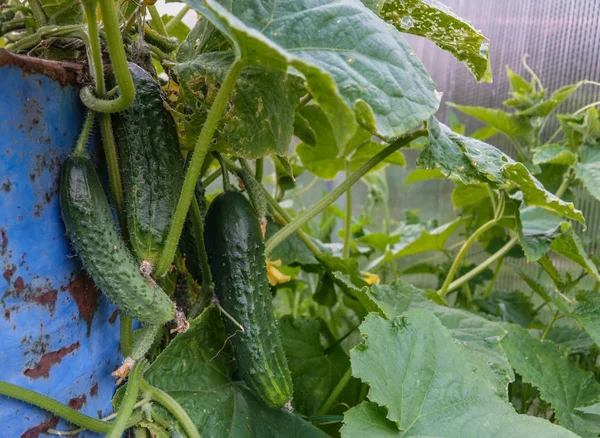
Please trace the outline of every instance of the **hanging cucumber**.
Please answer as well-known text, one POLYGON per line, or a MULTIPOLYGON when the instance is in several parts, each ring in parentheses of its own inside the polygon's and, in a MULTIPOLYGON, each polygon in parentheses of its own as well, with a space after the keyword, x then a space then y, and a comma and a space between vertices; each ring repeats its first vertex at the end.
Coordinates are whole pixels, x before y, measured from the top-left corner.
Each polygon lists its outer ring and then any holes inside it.
POLYGON ((145 71, 135 64, 129 62, 129 68, 135 87, 135 100, 127 109, 113 115, 114 132, 119 149, 119 155, 122 172, 129 240, 138 259, 154 265, 164 247, 183 183, 183 160, 179 151, 178 137, 175 123, 168 109, 164 106, 166 98, 159 84, 145 71))
POLYGON ((142 275, 134 258, 128 250, 117 229, 106 197, 94 167, 90 159, 80 153, 68 157, 61 174, 60 191, 60 201, 62 216, 73 246, 88 272, 96 284, 103 292, 123 313, 144 323, 153 324, 163 324, 175 318, 176 314, 175 305, 160 287, 151 280, 142 275))
POLYGON ((252 206, 242 194, 231 191, 226 191, 215 198, 211 204, 206 216, 205 227, 205 242, 217 296, 223 309, 242 326, 243 331, 229 319, 224 319, 226 328, 232 340, 238 365, 244 380, 269 406, 282 407, 290 401, 292 394, 292 383, 290 373, 273 312, 271 300, 271 294, 267 280, 264 246, 258 221, 252 206))

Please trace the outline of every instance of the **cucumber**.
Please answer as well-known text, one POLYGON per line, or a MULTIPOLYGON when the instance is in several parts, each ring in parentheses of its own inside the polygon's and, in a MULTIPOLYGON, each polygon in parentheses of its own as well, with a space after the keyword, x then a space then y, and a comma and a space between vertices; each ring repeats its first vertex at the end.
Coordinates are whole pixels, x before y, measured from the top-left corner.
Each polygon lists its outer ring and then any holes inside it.
POLYGON ((215 292, 224 310, 245 328, 243 332, 228 318, 224 318, 225 327, 231 338, 241 376, 260 398, 272 407, 281 407, 290 401, 292 394, 292 380, 272 308, 271 293, 267 279, 264 246, 257 217, 250 203, 241 193, 227 191, 215 197, 208 210, 205 223, 205 242, 215 287, 215 292))
POLYGON ((134 63, 128 63, 135 87, 136 94, 133 104, 124 111, 112 115, 115 137, 119 150, 120 165, 122 173, 129 240, 139 261, 148 261, 152 266, 156 263, 164 247, 183 183, 183 159, 179 150, 178 134, 174 120, 164 104, 166 98, 159 84, 145 71, 134 63))
POLYGON ((60 185, 60 202, 62 217, 73 246, 83 263, 86 270, 100 289, 123 313, 144 323, 153 324, 163 324, 173 319, 176 314, 175 305, 160 287, 140 273, 138 265, 133 256, 128 250, 116 227, 109 204, 91 160, 84 156, 70 156, 66 161, 62 170, 60 185))

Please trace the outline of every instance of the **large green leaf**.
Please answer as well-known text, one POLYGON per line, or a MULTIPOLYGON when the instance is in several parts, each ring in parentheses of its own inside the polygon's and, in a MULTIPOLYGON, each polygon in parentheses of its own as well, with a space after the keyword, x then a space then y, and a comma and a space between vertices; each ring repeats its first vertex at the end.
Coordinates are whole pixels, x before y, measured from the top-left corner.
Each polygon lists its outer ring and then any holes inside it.
POLYGON ((299 412, 306 415, 314 415, 323 404, 335 386, 350 366, 349 358, 342 351, 340 355, 335 350, 329 354, 325 353, 320 341, 320 323, 314 319, 301 318, 295 319, 290 316, 286 316, 279 321, 279 327, 293 379, 294 391, 293 406, 299 412))
POLYGON ((600 400, 600 385, 596 382, 592 373, 583 370, 570 363, 568 359, 568 350, 562 349, 550 341, 542 341, 533 337, 525 330, 513 324, 505 324, 507 335, 501 342, 511 364, 524 381, 529 383, 538 388, 542 399, 551 404, 561 425, 585 437, 594 436, 580 424, 578 415, 574 412, 575 408, 588 406, 600 400))
POLYGON ((402 32, 418 35, 426 38, 434 42, 443 49, 449 52, 468 67, 479 82, 492 82, 492 75, 489 57, 489 46, 484 35, 470 24, 454 14, 449 8, 436 0, 381 0, 376 2, 370 1, 371 5, 379 14, 383 18, 402 32))
POLYGON ((404 180, 403 184, 406 185, 418 182, 427 181, 434 179, 441 179, 446 177, 440 170, 436 169, 422 169, 416 168, 410 172, 404 180))
POLYGON ((283 410, 269 408, 260 400, 241 382, 232 380, 232 361, 226 348, 227 344, 226 336, 219 311, 213 307, 208 307, 199 318, 191 322, 190 329, 185 333, 179 334, 158 357, 145 374, 149 383, 165 391, 179 402, 186 411, 202 435, 208 437, 255 437, 259 436, 280 437, 326 437, 324 433, 295 415, 290 414, 283 410))
POLYGON ((354 408, 346 413, 342 437, 358 437, 357 429, 365 431, 365 422, 370 419, 375 432, 367 436, 430 437, 459 437, 463 438, 488 436, 501 437, 570 437, 575 436, 567 431, 542 419, 517 414, 509 403, 498 397, 472 367, 466 366, 462 350, 456 343, 449 332, 431 312, 416 310, 388 321, 376 315, 369 315, 360 328, 366 342, 351 350, 352 373, 370 385, 368 399, 387 409, 387 419, 395 423, 398 429, 397 435, 392 434, 391 423, 385 421, 385 411, 373 406, 354 408))
MULTIPOLYGON (((280 71, 262 65, 252 65, 244 68, 229 98, 229 104, 217 130, 217 148, 230 153, 249 158, 259 158, 272 153, 286 155, 293 132, 295 109, 299 95, 297 78, 280 71)), ((202 17, 190 33, 178 51, 177 60, 177 70, 186 100, 195 113, 189 124, 191 129, 198 132, 203 123, 222 82, 235 58, 224 37, 220 35, 211 23, 202 17)), ((193 133, 185 144, 188 148, 195 139, 193 133)))
POLYGON ((454 208, 462 208, 474 205, 483 200, 490 197, 490 193, 487 185, 482 183, 480 184, 463 184, 457 181, 452 193, 452 199, 454 208))
MULTIPOLYGON (((512 370, 505 357, 499 343, 505 333, 503 329, 496 324, 476 315, 466 311, 447 307, 437 304, 426 297, 426 293, 405 282, 399 280, 390 285, 374 285, 354 291, 365 308, 389 319, 399 316, 410 310, 421 309, 433 312, 443 325, 451 331, 453 336, 459 344, 467 360, 476 368, 477 372, 490 387, 500 396, 506 398, 508 385, 514 378, 512 370)), ((438 299, 433 293, 429 298, 438 299)))
POLYGON ((283 71, 290 70, 306 79, 306 87, 315 101, 322 107, 332 127, 338 148, 343 149, 356 130, 355 120, 369 130, 388 140, 395 139, 421 123, 437 110, 439 103, 432 81, 421 63, 395 29, 387 25, 374 13, 357 1, 301 0, 285 2, 246 0, 229 1, 223 0, 186 0, 186 2, 214 24, 234 43, 236 53, 248 62, 259 64, 283 71))
POLYGON ((552 242, 551 246, 552 250, 577 264, 591 274, 592 274, 595 279, 600 282, 600 275, 594 263, 587 254, 582 242, 570 223, 564 222, 561 226, 561 234, 552 242))
POLYGON ((560 233, 560 226, 562 222, 562 218, 557 214, 551 211, 538 207, 529 207, 522 204, 519 210, 519 216, 520 226, 518 230, 520 242, 528 261, 536 261, 549 252, 552 242, 560 233))
POLYGON ((523 193, 523 201, 530 206, 538 206, 555 212, 563 216, 583 223, 584 219, 581 211, 577 210, 572 203, 565 202, 546 190, 542 184, 534 177, 522 163, 517 162, 496 148, 486 143, 455 133, 432 117, 429 121, 429 137, 427 145, 418 157, 417 164, 421 167, 427 169, 438 168, 449 176, 457 179, 466 184, 475 184, 486 182, 494 187, 505 189, 518 185, 523 193))
POLYGON ((575 166, 576 175, 583 183, 588 192, 597 199, 600 200, 600 147, 596 146, 597 147, 584 146, 580 153, 580 161, 575 166))

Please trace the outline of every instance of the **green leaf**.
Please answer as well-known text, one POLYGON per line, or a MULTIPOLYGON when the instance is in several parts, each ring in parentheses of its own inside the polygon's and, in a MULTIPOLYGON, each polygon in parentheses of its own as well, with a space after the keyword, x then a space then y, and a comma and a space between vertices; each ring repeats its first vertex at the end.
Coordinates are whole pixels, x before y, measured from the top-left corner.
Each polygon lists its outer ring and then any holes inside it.
POLYGON ((582 242, 570 223, 564 222, 561 226, 561 234, 553 241, 551 246, 552 250, 577 264, 591 274, 592 274, 596 281, 600 281, 600 275, 595 265, 586 252, 582 242))
POLYGON ((541 207, 557 213, 567 218, 575 220, 583 224, 584 220, 582 212, 574 207, 573 203, 564 201, 547 191, 543 186, 527 169, 522 163, 512 163, 505 165, 504 170, 505 176, 519 186, 523 193, 524 202, 528 205, 541 207))
POLYGON ((600 346, 600 293, 589 291, 582 291, 577 294, 577 302, 572 311, 571 315, 580 323, 596 344, 600 346))
POLYGON ((434 42, 441 48, 449 52, 468 67, 479 82, 492 82, 492 73, 489 58, 489 46, 486 42, 487 38, 470 24, 454 14, 447 6, 435 0, 384 0, 377 3, 384 3, 378 7, 379 15, 402 32, 418 35, 426 38, 434 42))
POLYGON ((529 121, 524 117, 519 117, 501 110, 482 107, 460 105, 453 103, 448 103, 448 105, 460 111, 485 123, 510 137, 514 137, 521 138, 525 140, 529 139, 531 135, 531 127, 529 121))
MULTIPOLYGON (((190 31, 190 29, 186 24, 181 21, 179 21, 174 28, 169 31, 169 36, 177 38, 181 43, 185 40, 190 31)), ((163 14, 161 18, 164 23, 166 24, 175 17, 165 14, 163 14)))
POLYGON ((298 137, 303 142, 311 146, 316 146, 317 142, 317 138, 316 134, 310 125, 307 119, 298 112, 297 111, 295 115, 294 126, 294 135, 298 137))
POLYGON ((550 98, 527 109, 519 112, 517 114, 530 117, 534 116, 537 117, 546 117, 584 82, 580 82, 575 84, 564 86, 554 92, 550 97, 550 98))
POLYGON ((57 15, 55 25, 62 25, 81 24, 83 21, 83 8, 78 4, 73 5, 71 8, 65 10, 65 7, 73 3, 69 0, 40 0, 39 4, 42 8, 45 14, 49 17, 60 12, 61 10, 65 11, 57 15))
POLYGON ((396 438, 401 436, 395 423, 387 419, 387 409, 377 405, 376 403, 368 402, 364 402, 356 406, 345 412, 344 417, 344 425, 342 429, 342 438, 396 438))
POLYGON ((396 236, 390 235, 383 233, 369 233, 356 239, 357 242, 369 246, 378 250, 384 253, 387 246, 395 243, 399 240, 400 236, 396 236))
POLYGON ((417 182, 428 181, 428 180, 445 178, 445 176, 440 170, 436 169, 422 169, 416 168, 410 172, 404 180, 403 185, 411 184, 417 182))
POLYGON ((533 305, 529 298, 521 292, 516 291, 512 292, 500 291, 494 291, 486 300, 478 299, 473 300, 474 303, 485 309, 490 313, 501 318, 505 321, 517 324, 527 328, 532 321, 534 312, 533 305))
POLYGON ((572 165, 577 162, 577 155, 565 146, 556 144, 552 144, 547 146, 536 148, 534 149, 534 153, 532 159, 533 164, 539 165, 540 164, 553 164, 572 165))
POLYGON ((520 270, 515 270, 518 274, 534 292, 535 292, 547 303, 551 303, 552 299, 546 288, 524 272, 520 270))
POLYGON ((515 74, 510 68, 511 67, 506 66, 507 75, 511 86, 512 91, 523 94, 528 94, 533 92, 533 88, 532 84, 519 75, 515 74))
POLYGON ((429 251, 440 251, 444 249, 448 239, 457 229, 463 222, 463 218, 458 218, 453 221, 442 225, 430 230, 425 229, 420 225, 406 225, 400 232, 400 237, 399 241, 391 246, 387 252, 385 258, 385 262, 398 258, 429 251))
MULTIPOLYGON (((387 419, 395 423, 399 430, 396 437, 425 436, 459 437, 463 438, 487 436, 504 437, 566 437, 575 435, 542 419, 517 414, 509 403, 501 399, 471 367, 465 365, 462 349, 456 343, 450 333, 431 312, 424 311, 414 311, 388 321, 376 315, 369 315, 360 328, 366 342, 351 351, 353 375, 370 384, 368 399, 387 409, 387 419)), ((346 414, 352 420, 342 428, 342 437, 357 436, 356 427, 365 430, 364 421, 374 417, 374 425, 379 436, 391 436, 391 425, 380 418, 386 412, 380 409, 369 409, 369 415, 365 415, 365 408, 361 407, 357 414, 352 409, 346 414)))
MULTIPOLYGON (((386 148, 387 145, 371 141, 369 141, 358 147, 352 155, 350 161, 350 167, 351 171, 355 171, 374 156, 386 148)), ((407 164, 403 153, 399 151, 395 151, 379 164, 371 168, 370 172, 382 169, 385 165, 391 164, 403 167, 407 164)))
POLYGON ((586 331, 577 327, 555 324, 551 329, 546 338, 548 340, 553 342, 561 347, 568 349, 572 354, 585 353, 589 353, 590 347, 594 345, 594 341, 586 331))
POLYGON ((290 316, 285 316, 279 322, 280 331, 293 379, 294 389, 293 405, 296 410, 305 415, 314 415, 323 404, 335 386, 342 377, 350 365, 349 359, 344 353, 340 354, 333 352, 326 355, 320 341, 320 324, 316 319, 300 318, 295 319, 290 316))
POLYGON ((497 188, 506 189, 510 188, 515 184, 521 188, 526 205, 542 207, 583 223, 584 221, 581 211, 577 210, 572 203, 565 202, 546 190, 542 184, 534 177, 522 163, 516 162, 496 148, 486 143, 455 133, 432 117, 428 122, 429 136, 427 145, 418 157, 417 164, 421 167, 427 169, 438 168, 447 175, 455 178, 466 184, 475 184, 486 182, 497 188))
MULTIPOLYGON (((271 261, 280 259, 283 265, 316 265, 320 263, 296 234, 292 234, 277 246, 272 252, 270 256, 271 261)), ((267 225, 266 240, 282 228, 282 226, 276 223, 269 221, 267 225)))
POLYGON ((475 204, 484 199, 489 199, 490 196, 487 184, 470 184, 466 185, 456 181, 452 194, 452 201, 455 209, 467 207, 475 204))
POLYGON ((232 362, 226 349, 221 351, 227 345, 226 336, 219 311, 211 306, 205 310, 201 316, 192 322, 189 331, 180 334, 167 346, 150 367, 145 375, 149 383, 165 391, 179 402, 188 414, 202 435, 209 437, 244 437, 259 436, 284 437, 325 437, 325 434, 300 418, 283 410, 269 408, 262 402, 241 382, 232 381, 232 362))
POLYGON ((560 226, 562 222, 562 218, 554 212, 537 207, 529 207, 522 204, 519 210, 519 218, 520 226, 518 229, 520 242, 528 261, 536 261, 549 252, 552 242, 560 233, 560 226))
POLYGON ((584 146, 581 150, 579 163, 575 164, 575 169, 576 175, 581 181, 590 194, 600 201, 600 148, 596 146, 597 147, 584 146))
POLYGON ((541 341, 533 337, 525 330, 513 324, 507 324, 503 326, 508 333, 501 343, 511 364, 524 381, 531 384, 539 389, 541 398, 551 404, 561 425, 582 436, 591 436, 588 431, 579 427, 578 422, 574 409, 590 405, 600 400, 600 385, 595 380, 593 374, 578 368, 568 361, 568 351, 548 341, 541 341))
POLYGON ((330 2, 326 0, 300 0, 292 2, 258 2, 251 0, 226 1, 206 0, 186 0, 186 2, 214 24, 234 43, 236 53, 246 61, 287 72, 290 68, 305 79, 307 88, 316 103, 322 107, 332 127, 338 149, 342 150, 356 131, 355 119, 367 129, 387 140, 393 140, 421 123, 437 110, 439 103, 432 81, 422 64, 396 30, 383 24, 382 20, 359 2, 330 2))
POLYGON ((477 372, 499 396, 507 398, 508 383, 515 379, 512 370, 505 357, 499 343, 505 333, 503 329, 496 324, 464 310, 450 308, 437 304, 429 299, 439 299, 435 293, 431 293, 427 300, 427 293, 399 279, 390 285, 373 285, 369 288, 364 288, 360 291, 363 296, 361 303, 369 302, 365 307, 372 309, 389 319, 400 316, 407 311, 419 309, 426 310, 433 312, 443 325, 451 331, 453 336, 459 343, 464 352, 465 357, 477 368, 477 372))
MULTIPOLYGON (((286 155, 293 131, 295 116, 295 107, 299 99, 298 78, 262 65, 251 65, 244 68, 229 98, 229 104, 217 129, 217 148, 225 152, 248 158, 259 158, 271 154, 286 155)), ((177 72, 182 84, 185 98, 195 113, 193 124, 201 126, 224 79, 235 58, 234 53, 228 49, 223 37, 218 35, 212 25, 206 19, 201 18, 180 48, 177 55, 177 72)))

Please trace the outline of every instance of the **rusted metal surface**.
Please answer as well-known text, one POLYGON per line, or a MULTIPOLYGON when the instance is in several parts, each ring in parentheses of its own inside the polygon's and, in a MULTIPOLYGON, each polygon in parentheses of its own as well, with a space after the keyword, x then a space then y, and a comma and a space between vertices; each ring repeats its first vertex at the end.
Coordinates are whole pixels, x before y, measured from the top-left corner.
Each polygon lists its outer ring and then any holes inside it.
MULTIPOLYGON (((78 81, 83 68, 18 57, 0 51, 0 193, 0 331, 2 338, 0 353, 0 366, 3 380, 40 392, 93 417, 107 415, 112 411, 110 403, 115 387, 111 373, 121 360, 118 349, 119 323, 114 306, 110 305, 82 270, 69 244, 61 218, 58 195, 60 167, 75 143, 85 113, 78 98, 78 87, 69 85, 78 81)), ((68 429, 68 425, 40 409, 0 396, 0 420, 3 430, 0 436, 41 437, 48 428, 68 429)))
POLYGON ((24 73, 39 73, 64 86, 69 84, 74 85, 81 84, 90 82, 86 67, 82 64, 59 61, 52 61, 20 55, 13 54, 4 49, 0 49, 0 68, 5 67, 15 67, 24 73))

